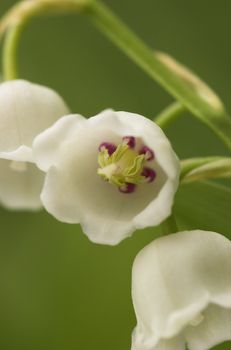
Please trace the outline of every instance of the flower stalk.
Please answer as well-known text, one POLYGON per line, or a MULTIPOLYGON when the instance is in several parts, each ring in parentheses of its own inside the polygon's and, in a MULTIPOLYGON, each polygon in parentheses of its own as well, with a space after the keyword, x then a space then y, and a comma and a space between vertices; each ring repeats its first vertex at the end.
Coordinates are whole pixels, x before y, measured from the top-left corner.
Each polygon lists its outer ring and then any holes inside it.
MULTIPOLYGON (((11 79, 17 76, 17 69, 16 65, 13 61, 16 59, 18 46, 17 42, 24 26, 32 17, 46 13, 51 13, 86 10, 86 13, 92 22, 118 47, 132 60, 152 78, 155 80, 196 117, 209 126, 226 145, 231 150, 231 120, 227 115, 219 99, 201 80, 194 77, 190 74, 172 59, 164 54, 154 52, 100 1, 92 0, 43 0, 33 1, 25 0, 15 6, 3 20, 0 26, 0 35, 8 28, 14 31, 8 34, 6 41, 11 41, 5 44, 4 65, 6 79, 11 79), (12 29, 15 25, 16 29, 12 29), (9 59, 10 63, 6 63, 9 59)), ((169 121, 174 118, 169 116, 169 121)))
POLYGON ((3 54, 3 74, 4 80, 11 80, 19 78, 18 59, 18 51, 21 37, 24 29, 31 19, 35 17, 40 16, 44 14, 53 14, 69 12, 78 12, 86 8, 90 1, 91 0, 41 0, 33 2, 29 0, 25 0, 14 6, 5 16, 0 23, 0 38, 6 31, 6 36, 4 41, 3 54))
POLYGON ((9 29, 8 29, 5 41, 3 53, 3 77, 5 81, 9 80, 13 80, 18 78, 18 64, 17 55, 19 43, 19 39, 25 23, 21 23, 16 25, 9 29))
POLYGON ((181 116, 186 110, 186 109, 180 102, 176 101, 163 110, 154 120, 156 124, 157 124, 163 129, 166 127, 181 116))
POLYGON ((188 159, 181 161, 181 183, 183 184, 202 180, 218 178, 231 178, 231 157, 223 157, 215 156, 213 157, 206 157, 194 158, 188 159))
POLYGON ((169 235, 171 233, 175 233, 179 231, 178 228, 175 216, 173 212, 172 213, 161 225, 160 224, 162 235, 162 236, 169 235))

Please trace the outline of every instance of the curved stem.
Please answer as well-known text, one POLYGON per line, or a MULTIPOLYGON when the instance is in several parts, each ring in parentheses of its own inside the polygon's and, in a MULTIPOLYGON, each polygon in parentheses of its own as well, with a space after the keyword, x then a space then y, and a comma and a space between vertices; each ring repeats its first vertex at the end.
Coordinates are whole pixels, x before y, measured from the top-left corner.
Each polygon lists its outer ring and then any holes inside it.
POLYGON ((166 127, 171 123, 181 116, 184 111, 185 113, 186 108, 179 102, 177 101, 173 103, 161 112, 154 120, 154 122, 160 126, 161 128, 165 128, 166 127))
MULTIPOLYGON (((231 151, 231 119, 226 113, 221 102, 211 90, 206 87, 201 88, 201 83, 199 88, 188 82, 184 75, 177 73, 175 63, 169 64, 169 60, 163 59, 163 55, 154 52, 139 38, 99 0, 40 0, 34 1, 28 0, 24 0, 13 8, 0 26, 0 34, 6 27, 18 25, 34 16, 44 12, 71 11, 78 11, 81 9, 87 9, 86 13, 92 21, 107 37, 152 78, 155 80, 194 115, 213 130, 228 147, 231 151)), ((15 76, 15 64, 9 62, 9 76, 15 76)), ((14 55, 16 54, 17 44, 9 45, 14 55)), ((10 35, 16 36, 18 41, 20 35, 14 33, 10 35)), ((8 58, 12 53, 8 48, 8 58)))
POLYGON ((68 12, 75 12, 86 8, 92 0, 30 0, 21 0, 14 5, 10 9, 2 18, 0 22, 0 38, 2 37, 7 28, 16 25, 20 22, 25 22, 29 21, 33 17, 41 15, 44 13, 51 13, 51 14, 59 12, 61 13, 68 12))
POLYGON ((211 90, 206 88, 205 91, 198 90, 177 73, 169 63, 162 59, 163 57, 155 53, 118 18, 99 0, 92 0, 88 13, 94 23, 102 32, 105 35, 131 59, 151 77, 155 80, 183 105, 195 116, 212 129, 231 150, 231 119, 226 113, 220 100, 216 96, 211 90))
POLYGON ((11 9, 3 18, 0 23, 0 38, 6 30, 6 36, 4 41, 3 52, 3 76, 4 80, 10 80, 18 78, 18 50, 22 32, 24 28, 27 24, 33 17, 41 15, 44 13, 70 12, 83 10, 89 5, 91 0, 41 0, 37 1, 25 0, 14 6, 11 9))
POLYGON ((13 27, 8 29, 5 40, 3 50, 3 79, 6 80, 10 80, 17 79, 18 77, 18 69, 17 64, 18 60, 17 53, 18 53, 19 39, 24 26, 23 24, 24 23, 13 26, 13 27))

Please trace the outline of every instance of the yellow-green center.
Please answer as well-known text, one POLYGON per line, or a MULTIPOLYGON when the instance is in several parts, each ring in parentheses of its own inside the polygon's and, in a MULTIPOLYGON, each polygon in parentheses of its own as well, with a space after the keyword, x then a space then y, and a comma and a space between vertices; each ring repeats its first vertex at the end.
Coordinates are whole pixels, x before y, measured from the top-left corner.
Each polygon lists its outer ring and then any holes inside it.
POLYGON ((143 154, 139 155, 136 151, 132 149, 126 144, 123 143, 118 145, 115 151, 110 155, 107 149, 103 149, 103 150, 99 152, 98 159, 99 168, 98 169, 98 174, 106 181, 119 187, 120 187, 128 183, 133 184, 138 184, 144 181, 144 176, 140 175, 142 173, 145 161, 145 155, 143 154))

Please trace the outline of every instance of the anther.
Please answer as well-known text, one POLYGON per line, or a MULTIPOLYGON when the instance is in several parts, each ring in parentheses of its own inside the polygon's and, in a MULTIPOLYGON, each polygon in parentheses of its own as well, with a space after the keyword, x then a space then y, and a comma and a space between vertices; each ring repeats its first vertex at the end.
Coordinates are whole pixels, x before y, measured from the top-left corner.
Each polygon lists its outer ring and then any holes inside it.
POLYGON ((149 182, 149 183, 154 181, 156 177, 156 173, 155 170, 152 169, 148 167, 144 167, 142 171, 141 175, 145 177, 146 181, 149 182))
POLYGON ((100 152, 106 150, 107 150, 109 155, 112 155, 115 151, 117 147, 117 146, 112 143, 106 142, 104 142, 100 144, 99 149, 100 152))
POLYGON ((127 136, 123 137, 123 143, 126 143, 130 148, 134 149, 136 144, 136 140, 134 136, 127 136))
POLYGON ((144 145, 145 146, 142 146, 139 152, 139 154, 143 154, 145 155, 145 159, 148 161, 150 161, 154 159, 154 153, 149 147, 144 145))
POLYGON ((135 191, 136 187, 136 185, 131 183, 127 183, 123 184, 123 185, 119 187, 119 191, 123 193, 133 193, 135 191))

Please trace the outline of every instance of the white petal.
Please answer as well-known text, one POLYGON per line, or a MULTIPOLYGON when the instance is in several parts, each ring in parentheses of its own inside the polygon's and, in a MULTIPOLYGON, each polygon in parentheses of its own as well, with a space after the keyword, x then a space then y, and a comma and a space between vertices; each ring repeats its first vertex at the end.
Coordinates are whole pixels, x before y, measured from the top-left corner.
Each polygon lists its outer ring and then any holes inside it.
POLYGON ((150 327, 152 333, 161 338, 167 338, 172 337, 179 333, 203 311, 212 300, 218 299, 224 303, 228 299, 227 295, 231 296, 231 242, 223 236, 216 233, 197 230, 197 231, 182 232, 158 239, 143 249, 138 255, 134 263, 133 270, 133 282, 132 287, 133 301, 137 317, 138 326, 143 328, 150 327), (225 295, 225 299, 221 298, 225 295))
POLYGON ((23 145, 23 146, 18 147, 16 150, 7 152, 0 152, 0 158, 5 159, 16 161, 21 160, 19 161, 26 162, 24 161, 33 162, 33 160, 32 151, 30 147, 26 146, 23 145))
MULTIPOLYGON (((90 118, 88 122, 94 126, 113 130, 118 135, 122 137, 126 135, 131 135, 142 139, 147 146, 154 150, 156 161, 158 165, 157 172, 157 177, 151 191, 161 187, 161 190, 152 195, 155 199, 143 208, 134 219, 134 228, 139 229, 149 226, 157 226, 167 217, 171 214, 171 210, 175 193, 178 187, 180 170, 180 164, 178 159, 172 148, 170 143, 160 127, 148 119, 138 114, 125 112, 116 112, 112 110, 107 110, 92 118, 90 118)), ((146 187, 146 191, 150 193, 150 187, 146 187)), ((147 196, 147 193, 142 195, 147 196)))
POLYGON ((226 341, 231 340, 231 309, 225 309, 215 305, 210 305, 203 314, 204 318, 202 322, 196 327, 191 326, 186 329, 184 333, 185 337, 187 341, 189 350, 206 350, 211 348, 220 343, 226 341))
POLYGON ((54 164, 58 158, 60 150, 62 143, 66 141, 74 135, 76 131, 76 128, 80 127, 81 122, 85 122, 85 118, 80 115, 71 115, 65 116, 61 118, 51 127, 47 129, 36 137, 33 144, 33 156, 37 165, 41 170, 46 171, 54 164))
POLYGON ((63 119, 37 137, 34 144, 35 156, 41 169, 46 170, 53 162, 53 167, 49 170, 41 198, 47 210, 61 221, 72 223, 81 223, 85 232, 92 241, 107 244, 115 244, 131 234, 135 229, 147 226, 156 225, 170 214, 174 195, 178 183, 179 163, 166 137, 157 125, 143 117, 129 113, 107 110, 88 120, 77 119, 75 124, 74 116, 69 116, 70 120, 63 119), (97 175, 97 168, 98 148, 101 143, 108 141, 117 144, 121 143, 122 137, 128 135, 135 135, 153 149, 156 155, 155 166, 158 175, 154 182, 148 185, 144 184, 138 187, 134 193, 127 195, 120 193, 116 187, 105 182, 97 175), (62 138, 61 147, 57 146, 62 138), (158 152, 164 153, 162 157, 158 152), (58 148, 58 152, 53 151, 58 148))
POLYGON ((132 215, 128 198, 119 192, 117 188, 106 183, 97 175, 97 170, 98 166, 97 161, 98 147, 101 140, 101 135, 96 135, 94 131, 87 130, 93 144, 93 148, 89 147, 89 143, 87 137, 81 132, 76 137, 75 141, 64 143, 60 153, 59 162, 48 171, 41 197, 43 203, 48 212, 49 212, 62 221, 70 223, 77 223, 81 222, 87 235, 95 242, 114 244, 120 240, 129 232, 133 226, 131 221, 132 215), (76 149, 85 150, 84 152, 75 152, 76 149))
MULTIPOLYGON (((14 80, 0 84, 0 152, 5 152, 4 158, 13 159, 15 160, 15 151, 22 146, 31 148, 34 137, 42 131, 54 123, 60 117, 69 113, 69 111, 66 105, 60 96, 54 91, 46 87, 37 85, 23 80, 14 80)), ((25 161, 25 153, 18 152, 17 156, 17 160, 25 161)), ((29 155, 27 161, 31 161, 30 157, 29 155)))
POLYGON ((4 160, 0 160, 0 204, 10 209, 19 210, 36 210, 42 208, 42 205, 40 199, 40 193, 43 185, 44 177, 43 173, 37 169, 35 165, 28 163, 19 162, 4 160))
POLYGON ((183 337, 182 336, 178 336, 170 339, 158 341, 151 337, 151 336, 144 339, 143 338, 141 334, 139 336, 138 331, 135 327, 135 329, 132 336, 132 345, 131 350, 185 350, 185 341, 183 337))

